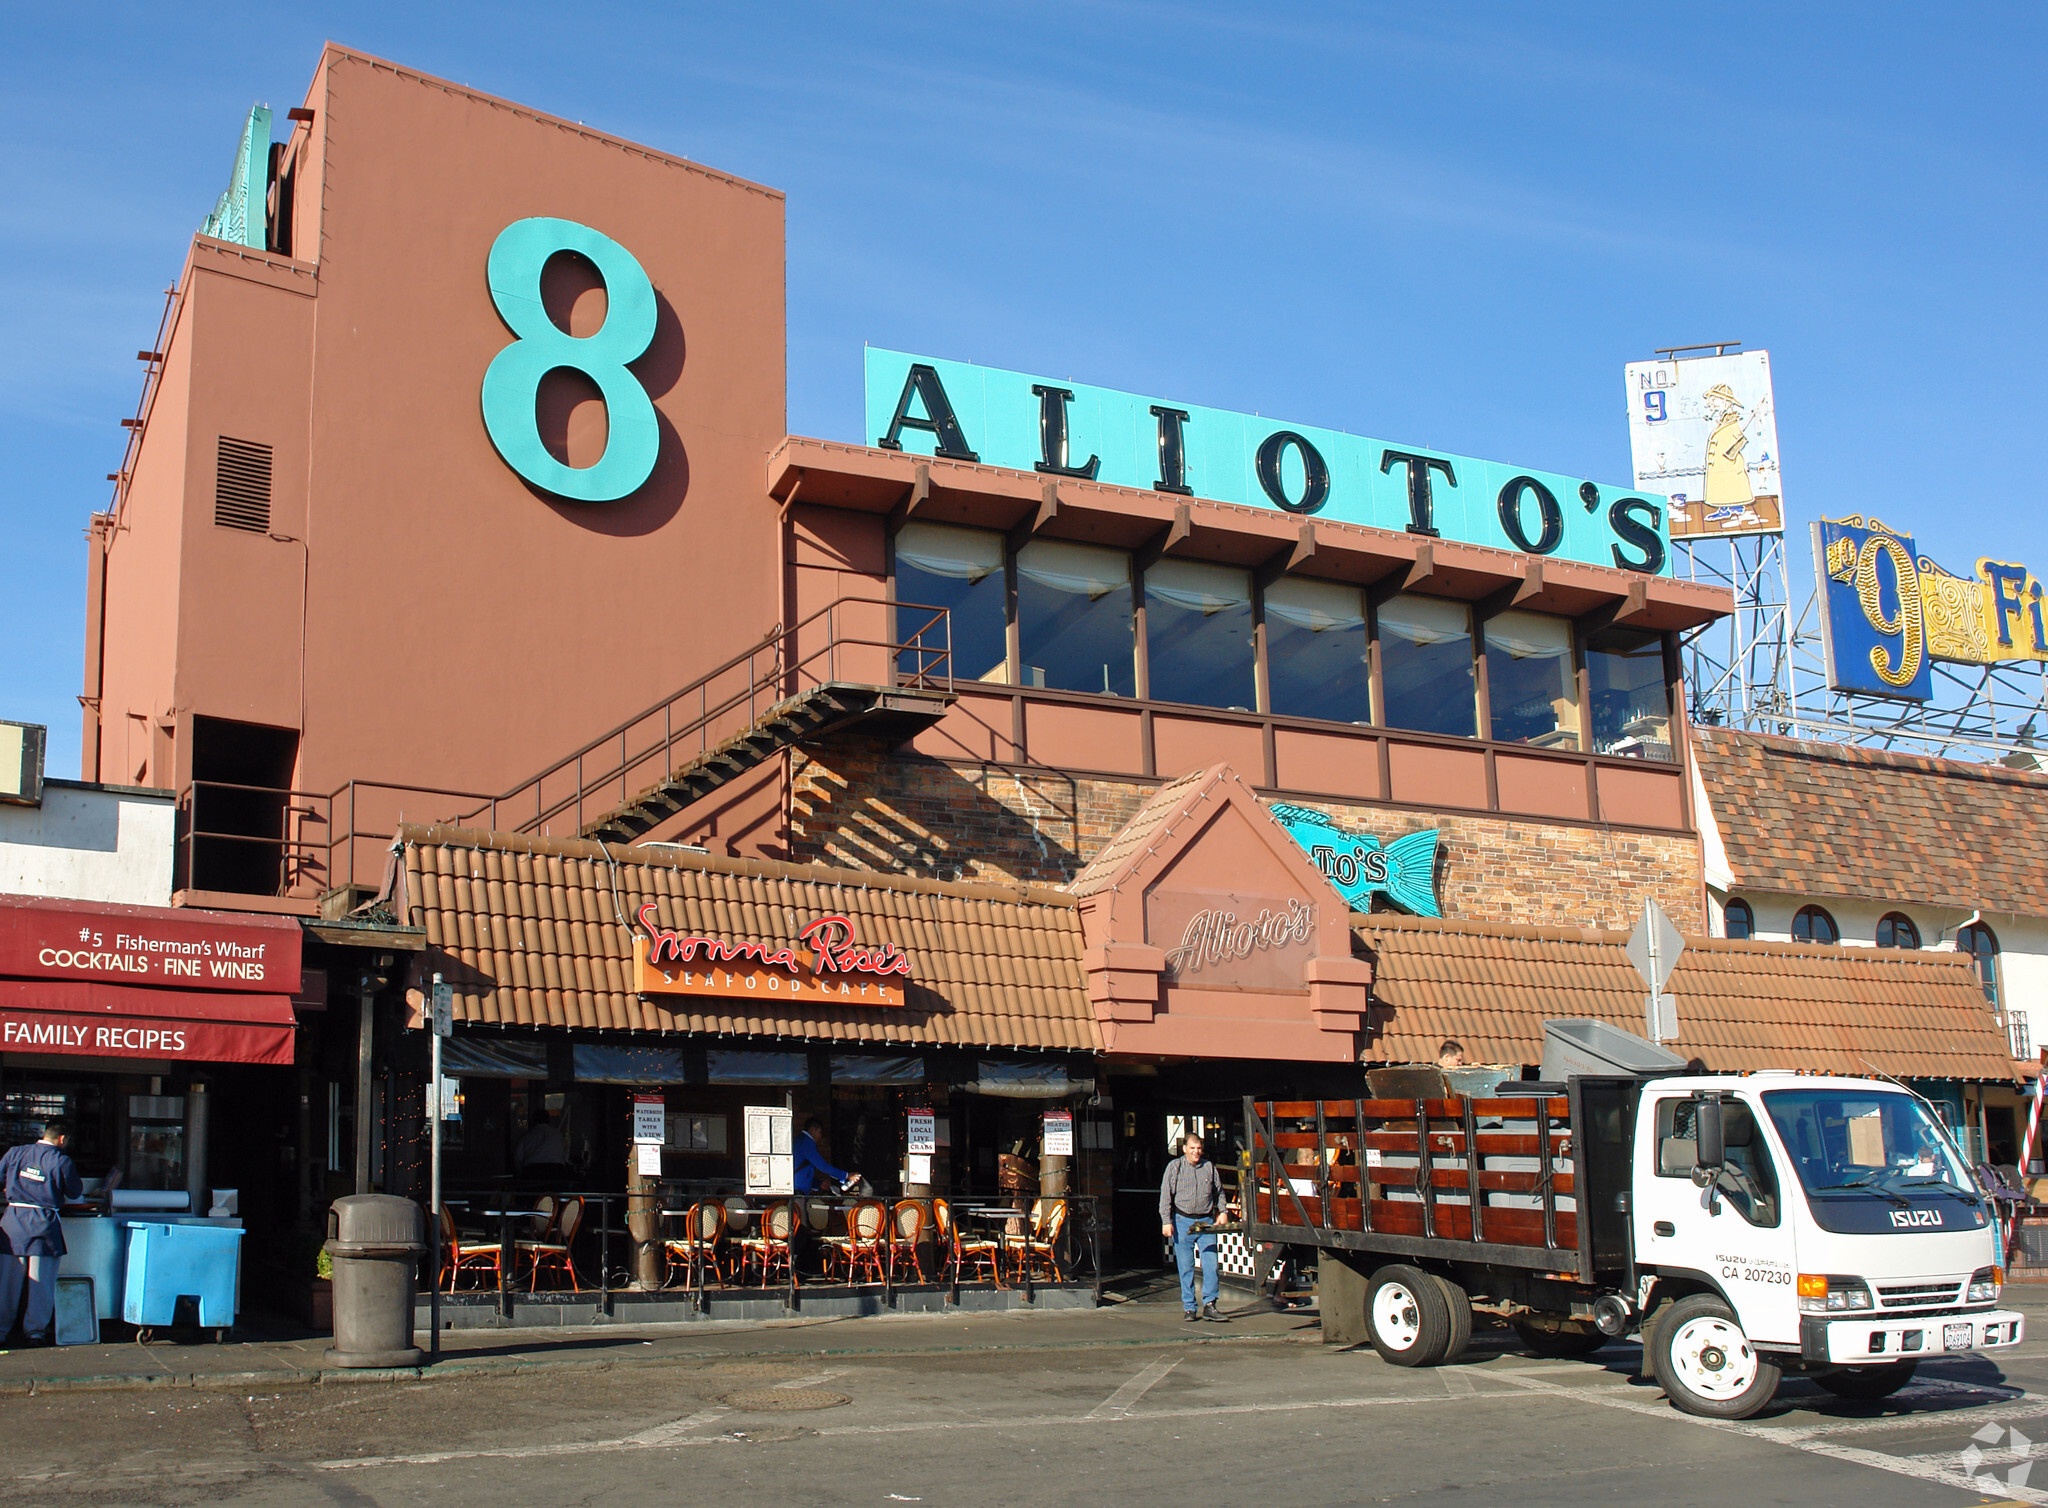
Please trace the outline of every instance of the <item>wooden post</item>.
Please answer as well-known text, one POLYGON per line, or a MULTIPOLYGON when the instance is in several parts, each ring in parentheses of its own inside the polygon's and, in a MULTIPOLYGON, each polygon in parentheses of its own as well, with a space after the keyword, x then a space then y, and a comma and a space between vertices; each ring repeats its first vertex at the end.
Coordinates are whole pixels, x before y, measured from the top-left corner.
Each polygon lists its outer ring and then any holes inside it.
POLYGON ((632 1099, 627 1100, 629 1122, 626 1179, 627 1203, 627 1228, 633 1242, 633 1288, 643 1292, 657 1291, 662 1284, 658 1256, 660 1249, 659 1180, 639 1172, 638 1147, 631 1140, 632 1099))

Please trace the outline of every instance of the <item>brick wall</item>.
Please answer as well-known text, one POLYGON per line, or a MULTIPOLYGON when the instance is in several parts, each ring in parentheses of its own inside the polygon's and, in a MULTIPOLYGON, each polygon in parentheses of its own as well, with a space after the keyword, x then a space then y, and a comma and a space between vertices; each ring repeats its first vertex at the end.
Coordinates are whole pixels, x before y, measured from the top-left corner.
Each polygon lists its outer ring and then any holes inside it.
MULTIPOLYGON (((1152 782, 1077 777, 1053 770, 1017 770, 893 754, 880 742, 849 740, 794 756, 790 839, 793 859, 949 879, 1064 884, 1124 825, 1157 786, 1152 782)), ((1697 843, 1689 838, 1605 828, 1419 812, 1328 801, 1316 804, 1343 828, 1389 840, 1420 829, 1440 828, 1439 893, 1446 917, 1513 924, 1631 927, 1646 895, 1656 897, 1687 932, 1701 929, 1697 843)))

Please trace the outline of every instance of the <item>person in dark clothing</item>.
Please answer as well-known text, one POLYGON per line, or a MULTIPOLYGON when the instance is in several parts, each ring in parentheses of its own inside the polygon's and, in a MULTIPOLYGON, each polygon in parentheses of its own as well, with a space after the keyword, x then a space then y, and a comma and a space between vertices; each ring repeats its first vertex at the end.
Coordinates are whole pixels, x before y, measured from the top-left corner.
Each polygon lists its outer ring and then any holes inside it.
POLYGON ((4 1192, 7 1207, 0 1217, 0 1245, 10 1254, 0 1257, 0 1337, 12 1326, 25 1282, 27 1295, 20 1326, 29 1345, 51 1343, 59 1261, 66 1250, 59 1213, 61 1204, 82 1198, 83 1183, 66 1148, 69 1124, 59 1117, 46 1121, 40 1141, 15 1147, 0 1157, 0 1192, 4 1192))
POLYGON ((815 1117, 807 1120, 794 1146, 794 1189, 797 1194, 812 1193, 821 1174, 830 1181, 836 1193, 838 1187, 851 1181, 852 1175, 836 1168, 825 1161, 819 1151, 817 1138, 824 1132, 823 1122, 815 1117))

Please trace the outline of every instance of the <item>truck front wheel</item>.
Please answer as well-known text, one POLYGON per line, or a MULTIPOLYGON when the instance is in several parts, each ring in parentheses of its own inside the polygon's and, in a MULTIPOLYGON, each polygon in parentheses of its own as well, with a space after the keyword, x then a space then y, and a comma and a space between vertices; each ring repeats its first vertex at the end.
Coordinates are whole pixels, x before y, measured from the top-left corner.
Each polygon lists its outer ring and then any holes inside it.
POLYGON ((1452 1324, 1443 1287, 1433 1275, 1411 1266, 1395 1264, 1377 1270, 1370 1281, 1365 1301, 1369 1338, 1381 1358, 1394 1365, 1408 1367, 1433 1365, 1442 1358, 1452 1338, 1452 1324))
POLYGON ((1661 1316, 1656 1326, 1657 1376, 1670 1400, 1682 1411, 1699 1416, 1724 1419, 1746 1419, 1763 1408, 1776 1393, 1782 1369, 1752 1348, 1729 1306, 1713 1294, 1693 1294, 1677 1301, 1661 1316))

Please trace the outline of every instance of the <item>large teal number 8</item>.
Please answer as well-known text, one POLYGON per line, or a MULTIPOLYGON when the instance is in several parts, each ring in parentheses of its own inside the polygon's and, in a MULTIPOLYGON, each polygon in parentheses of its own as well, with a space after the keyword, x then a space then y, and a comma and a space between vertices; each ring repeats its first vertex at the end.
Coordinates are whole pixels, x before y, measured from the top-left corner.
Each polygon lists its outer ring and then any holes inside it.
POLYGON ((502 458, 522 479, 552 494, 575 501, 604 502, 626 497, 647 482, 658 456, 659 430, 655 409, 642 384, 626 367, 650 345, 657 324, 654 290, 639 262, 617 242, 588 227, 558 218, 534 217, 513 222, 496 238, 487 260, 488 286, 499 315, 518 338, 498 353, 483 376, 481 399, 485 428, 502 458), (608 435, 604 455, 588 468, 569 467, 549 452, 539 435, 535 404, 542 379, 556 368, 582 372, 598 385, 607 409, 608 435), (579 253, 596 265, 606 289, 607 317, 596 333, 580 338, 567 335, 550 318, 541 299, 541 273, 550 256, 566 251, 579 253))

